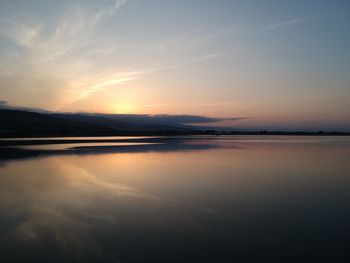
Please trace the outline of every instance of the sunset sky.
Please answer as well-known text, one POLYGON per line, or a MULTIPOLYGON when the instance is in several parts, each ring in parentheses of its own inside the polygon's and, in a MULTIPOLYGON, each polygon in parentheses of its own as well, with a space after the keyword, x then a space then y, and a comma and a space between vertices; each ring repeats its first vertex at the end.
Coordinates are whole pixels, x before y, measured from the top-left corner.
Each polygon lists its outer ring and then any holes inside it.
POLYGON ((55 111, 83 111, 107 113, 168 114, 187 114, 229 118, 244 118, 228 124, 236 127, 327 129, 350 130, 350 1, 344 0, 142 0, 61 0, 0 0, 0 100, 9 105, 40 108, 55 111))

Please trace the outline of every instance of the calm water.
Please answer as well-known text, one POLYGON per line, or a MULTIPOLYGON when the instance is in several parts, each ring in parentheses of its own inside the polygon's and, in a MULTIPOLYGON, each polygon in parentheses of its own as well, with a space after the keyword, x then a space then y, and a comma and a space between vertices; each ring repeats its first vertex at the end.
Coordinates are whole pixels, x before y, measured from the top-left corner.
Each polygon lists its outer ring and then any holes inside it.
POLYGON ((236 137, 194 137, 166 139, 154 139, 140 138, 133 142, 131 138, 126 138, 125 142, 76 144, 72 143, 28 146, 2 147, 0 157, 0 262, 342 262, 350 262, 350 137, 265 137, 236 137))

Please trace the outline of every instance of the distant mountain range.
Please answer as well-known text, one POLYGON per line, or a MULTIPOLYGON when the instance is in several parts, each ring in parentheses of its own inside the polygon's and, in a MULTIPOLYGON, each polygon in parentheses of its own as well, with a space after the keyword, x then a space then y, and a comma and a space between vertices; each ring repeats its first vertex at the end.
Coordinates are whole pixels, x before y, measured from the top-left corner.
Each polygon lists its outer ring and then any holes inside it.
POLYGON ((161 121, 155 119, 155 123, 151 123, 151 118, 147 115, 140 117, 143 115, 137 115, 128 118, 124 116, 118 118, 118 115, 73 113, 52 113, 40 112, 42 113, 28 111, 7 109, 0 109, 0 136, 5 137, 20 137, 24 136, 28 137, 39 136, 96 136, 119 135, 127 134, 180 133, 190 133, 198 130, 194 127, 174 122, 168 125, 161 124, 161 121), (139 116, 137 119, 135 116, 139 116))
POLYGON ((220 127, 210 126, 210 124, 224 119, 204 117, 205 116, 185 115, 158 115, 116 114, 80 113, 60 113, 19 109, 0 109, 0 137, 55 137, 78 136, 107 136, 130 135, 183 135, 204 134, 219 135, 223 134, 234 135, 333 135, 350 135, 350 133, 342 132, 308 132, 298 131, 294 132, 278 131, 238 131, 228 127, 220 127), (194 123, 205 123, 209 126, 195 126, 194 123))

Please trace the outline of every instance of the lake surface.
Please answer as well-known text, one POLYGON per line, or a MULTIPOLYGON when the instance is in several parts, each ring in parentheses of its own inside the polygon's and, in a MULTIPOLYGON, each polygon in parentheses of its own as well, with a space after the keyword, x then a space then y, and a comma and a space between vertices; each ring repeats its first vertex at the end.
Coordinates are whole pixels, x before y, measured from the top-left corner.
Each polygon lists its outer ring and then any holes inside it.
POLYGON ((350 262, 350 137, 248 136, 198 136, 165 138, 157 137, 77 138, 35 139, 18 139, 0 143, 0 262, 277 262, 350 262))

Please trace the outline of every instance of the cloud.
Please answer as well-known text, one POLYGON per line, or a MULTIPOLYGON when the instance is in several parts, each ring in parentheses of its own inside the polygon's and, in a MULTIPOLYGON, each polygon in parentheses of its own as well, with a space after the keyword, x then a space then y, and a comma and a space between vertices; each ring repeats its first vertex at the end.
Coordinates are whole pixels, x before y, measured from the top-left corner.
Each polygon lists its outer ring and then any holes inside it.
POLYGON ((116 0, 114 3, 114 5, 112 7, 103 9, 95 14, 92 20, 92 25, 96 26, 101 20, 105 17, 111 16, 115 14, 117 10, 121 8, 125 3, 126 5, 127 0, 116 0))
MULTIPOLYGON (((216 107, 229 106, 236 105, 236 102, 227 102, 223 101, 225 102, 219 102, 207 103, 197 104, 198 106, 207 107, 216 107)), ((160 103, 158 104, 146 104, 142 106, 145 107, 149 108, 156 107, 160 107, 175 106, 190 106, 186 104, 174 104, 164 103, 160 103)), ((192 103, 191 105, 193 105, 192 103)))
POLYGON ((100 80, 99 75, 108 75, 102 70, 97 69, 92 57, 85 54, 87 51, 100 56, 109 54, 113 51, 110 47, 106 53, 101 52, 101 47, 94 47, 93 34, 96 27, 106 19, 114 15, 126 2, 125 0, 105 1, 105 5, 95 1, 95 6, 91 6, 77 2, 71 2, 62 6, 61 10, 57 11, 59 15, 46 21, 19 15, 15 18, 1 17, 0 22, 0 40, 10 44, 10 49, 0 55, 0 83, 2 95, 9 101, 16 104, 45 107, 53 109, 58 106, 81 98, 100 88, 110 85, 123 83, 133 79, 124 77, 129 73, 118 72, 122 79, 100 80), (88 78, 91 80, 85 86, 76 84, 88 78))
POLYGON ((260 31, 262 32, 266 32, 272 30, 278 29, 286 27, 293 25, 307 22, 320 19, 327 17, 326 15, 321 15, 317 16, 314 16, 301 18, 297 18, 274 24, 269 25, 264 27, 264 29, 260 31))
POLYGON ((116 0, 115 3, 113 11, 114 12, 127 2, 127 0, 116 0))
MULTIPOLYGON (((13 104, 45 108, 49 110, 62 110, 76 107, 99 92, 135 81, 146 75, 168 70, 173 70, 209 60, 217 59, 227 54, 223 52, 213 52, 171 61, 165 65, 139 69, 129 68, 125 70, 106 63, 102 65, 98 62, 102 57, 108 57, 120 49, 115 44, 107 47, 95 40, 97 28, 112 16, 126 4, 126 0, 91 1, 83 5, 82 2, 76 1, 62 2, 61 7, 57 12, 57 16, 49 18, 45 21, 18 15, 16 18, 4 17, 0 18, 0 40, 11 43, 11 49, 5 54, 0 54, 0 76, 1 96, 13 104)), ((229 28, 216 31, 206 37, 202 36, 194 39, 186 39, 186 45, 199 45, 230 33, 236 29, 229 28)))
POLYGON ((216 102, 212 103, 205 103, 200 105, 203 106, 210 107, 223 106, 229 106, 234 105, 237 103, 235 102, 216 102))
POLYGON ((0 100, 0 108, 6 108, 8 106, 7 101, 0 100))
POLYGON ((162 104, 150 104, 142 105, 145 107, 163 107, 170 106, 170 104, 164 104, 166 103, 162 104))
POLYGON ((131 123, 155 124, 175 126, 180 126, 185 124, 206 123, 215 123, 223 121, 237 121, 245 118, 241 117, 227 118, 215 118, 203 116, 195 115, 175 115, 161 114, 157 115, 139 114, 115 114, 111 115, 101 114, 95 114, 95 115, 107 117, 116 120, 121 121, 125 121, 131 123))

